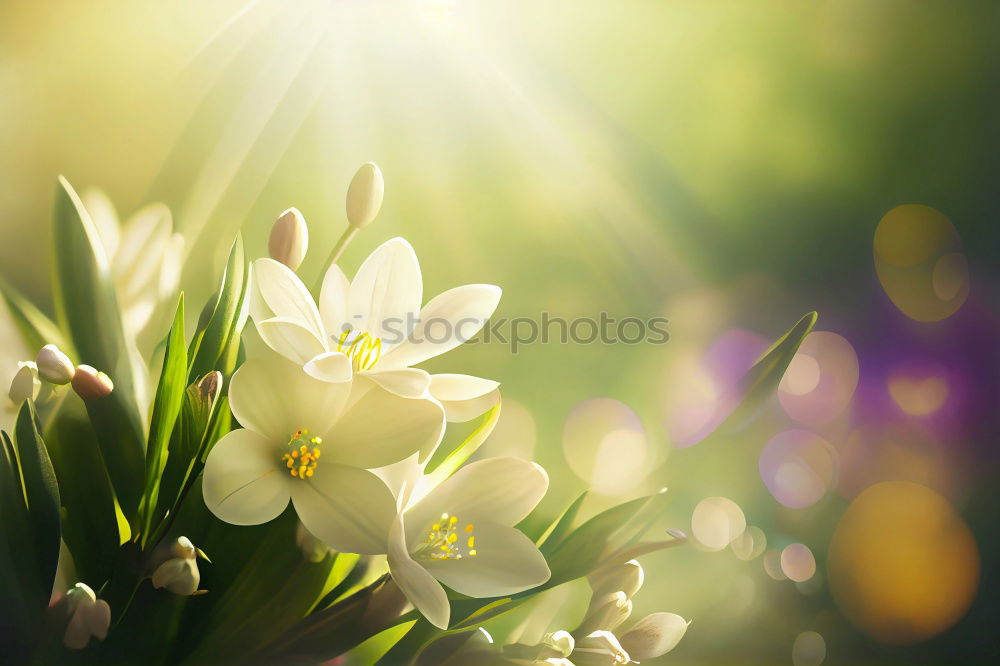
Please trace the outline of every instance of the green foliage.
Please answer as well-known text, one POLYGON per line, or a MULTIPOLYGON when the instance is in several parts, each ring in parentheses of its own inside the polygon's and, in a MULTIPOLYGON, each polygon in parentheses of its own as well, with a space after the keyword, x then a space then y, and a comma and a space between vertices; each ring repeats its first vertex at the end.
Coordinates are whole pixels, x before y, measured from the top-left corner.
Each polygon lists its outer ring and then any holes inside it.
POLYGON ((0 600, 4 606, 0 622, 0 642, 6 658, 23 659, 41 632, 43 615, 47 606, 58 562, 60 543, 60 500, 57 482, 43 439, 38 431, 34 408, 30 401, 25 401, 18 412, 13 443, 6 432, 0 433, 2 452, 0 456, 0 600))
POLYGON ((87 403, 107 469, 123 512, 130 521, 134 519, 142 493, 144 464, 144 431, 135 398, 135 380, 107 258, 94 225, 76 192, 65 178, 60 177, 57 189, 53 224, 54 248, 54 292, 59 325, 68 335, 78 356, 78 362, 91 365, 109 375, 115 384, 115 389, 109 396, 87 403))
POLYGON ((184 299, 181 293, 172 327, 166 341, 166 348, 162 369, 153 404, 146 454, 145 488, 141 517, 141 529, 144 541, 151 530, 160 490, 160 480, 168 458, 168 445, 184 400, 187 374, 187 353, 184 335, 184 299))
POLYGON ((238 236, 232 245, 220 288, 203 310, 198 329, 190 345, 188 355, 189 360, 188 377, 189 382, 214 370, 220 370, 227 379, 235 369, 240 345, 241 328, 245 320, 250 287, 250 268, 245 258, 242 238, 238 236))

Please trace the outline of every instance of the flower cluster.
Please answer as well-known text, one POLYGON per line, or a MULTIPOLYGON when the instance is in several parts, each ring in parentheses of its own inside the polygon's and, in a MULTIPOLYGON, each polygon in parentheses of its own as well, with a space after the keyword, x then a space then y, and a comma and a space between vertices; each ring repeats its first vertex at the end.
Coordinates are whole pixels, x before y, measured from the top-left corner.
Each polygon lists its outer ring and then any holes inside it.
MULTIPOLYGON (((684 535, 658 527, 664 493, 638 498, 578 521, 586 492, 554 518, 538 508, 550 482, 541 466, 515 457, 471 459, 497 422, 501 407, 498 381, 465 374, 432 374, 417 366, 459 346, 481 329, 498 306, 502 290, 490 284, 465 284, 425 300, 420 265, 410 244, 401 238, 386 240, 348 277, 338 262, 345 248, 379 213, 385 186, 377 165, 361 167, 347 190, 346 229, 322 266, 312 291, 298 275, 309 262, 309 228, 301 211, 291 207, 279 215, 266 242, 270 256, 249 261, 238 236, 216 287, 192 327, 179 283, 185 245, 165 205, 147 205, 122 225, 107 198, 95 190, 81 197, 60 178, 54 214, 54 313, 51 317, 4 283, 0 310, 0 378, 10 389, 0 400, 0 546, 0 598, 10 605, 0 619, 0 644, 9 663, 68 663, 71 649, 95 663, 322 663, 380 636, 386 663, 463 659, 494 620, 529 613, 534 602, 588 576, 593 592, 586 616, 572 632, 548 625, 491 648, 490 657, 517 663, 620 664, 655 657, 672 649, 688 626, 676 614, 654 613, 625 629, 643 573, 635 557, 685 542, 684 535)), ((772 386, 805 332, 787 336, 754 372, 752 386, 772 386)))

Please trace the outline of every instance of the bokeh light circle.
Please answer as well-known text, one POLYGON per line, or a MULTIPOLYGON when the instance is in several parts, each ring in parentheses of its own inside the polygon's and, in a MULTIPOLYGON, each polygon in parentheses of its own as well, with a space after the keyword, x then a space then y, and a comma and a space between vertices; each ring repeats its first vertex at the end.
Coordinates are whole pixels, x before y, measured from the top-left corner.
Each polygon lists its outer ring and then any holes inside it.
POLYGON ((780 554, 777 550, 769 549, 764 554, 762 560, 764 571, 773 579, 779 581, 788 580, 781 567, 780 554))
POLYGON ((627 493, 645 478, 650 468, 648 462, 650 455, 647 435, 640 420, 633 410, 619 401, 608 398, 594 398, 583 401, 574 407, 567 418, 563 432, 563 451, 570 468, 596 491, 607 495, 619 495, 627 493))
POLYGON ((813 553, 806 545, 799 543, 793 543, 783 549, 780 556, 780 562, 782 573, 790 580, 800 583, 810 580, 816 572, 816 562, 813 553))
POLYGON ((822 635, 814 631, 801 632, 795 639, 792 648, 792 661, 794 666, 819 666, 824 662, 826 655, 826 643, 822 635))
POLYGON ((737 558, 746 561, 752 560, 760 556, 766 548, 767 542, 765 534, 759 527, 751 525, 747 527, 743 533, 733 539, 730 546, 737 558))
POLYGON ((889 644, 911 644, 923 641, 947 630, 966 613, 975 593, 980 571, 980 558, 972 533, 947 500, 927 487, 907 481, 888 481, 873 485, 857 496, 841 519, 833 535, 828 552, 828 579, 834 599, 848 618, 879 641, 889 644))
POLYGON ((959 234, 949 219, 939 211, 929 206, 908 204, 891 209, 880 221, 874 236, 874 252, 876 271, 883 288, 890 299, 904 314, 917 321, 932 322, 947 318, 960 308, 967 298, 970 290, 968 268, 959 234))
POLYGON ((699 545, 710 551, 718 551, 724 549, 746 530, 746 520, 742 509, 733 501, 724 497, 709 497, 700 501, 695 508, 692 515, 692 535, 699 545))
POLYGON ((762 479, 773 497, 784 506, 796 509, 812 506, 824 496, 833 483, 836 475, 836 453, 833 447, 822 437, 806 430, 796 429, 778 434, 766 444, 759 458, 759 471, 762 479))
POLYGON ((859 375, 858 357, 851 343, 839 334, 826 331, 814 331, 807 336, 790 363, 779 385, 778 398, 785 411, 794 419, 804 424, 821 425, 828 423, 841 414, 850 402, 858 385, 859 375))
POLYGON ((921 364, 912 363, 899 367, 890 374, 887 384, 889 394, 900 409, 907 415, 921 417, 933 414, 943 407, 948 400, 951 389, 945 372, 934 364, 921 364))

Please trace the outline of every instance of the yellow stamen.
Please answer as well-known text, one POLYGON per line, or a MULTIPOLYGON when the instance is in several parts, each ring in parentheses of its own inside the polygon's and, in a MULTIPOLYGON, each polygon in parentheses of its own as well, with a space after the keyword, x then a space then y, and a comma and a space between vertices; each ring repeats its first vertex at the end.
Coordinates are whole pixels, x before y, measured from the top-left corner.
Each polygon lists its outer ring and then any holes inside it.
POLYGON ((301 429, 294 432, 290 438, 288 444, 290 452, 283 454, 280 460, 285 463, 291 476, 302 479, 310 478, 314 475, 321 452, 319 446, 322 442, 321 438, 313 437, 307 443, 303 443, 303 438, 309 430, 301 429))
POLYGON ((414 556, 438 560, 454 560, 461 559, 466 556, 475 556, 474 524, 469 523, 465 524, 463 530, 469 536, 463 541, 459 541, 459 517, 446 513, 442 513, 439 520, 432 524, 426 534, 424 542, 418 546, 414 552, 414 556))
POLYGON ((347 329, 339 336, 336 350, 345 354, 351 359, 354 372, 372 369, 378 361, 381 355, 382 343, 380 338, 376 338, 366 332, 358 333, 352 329, 347 329))

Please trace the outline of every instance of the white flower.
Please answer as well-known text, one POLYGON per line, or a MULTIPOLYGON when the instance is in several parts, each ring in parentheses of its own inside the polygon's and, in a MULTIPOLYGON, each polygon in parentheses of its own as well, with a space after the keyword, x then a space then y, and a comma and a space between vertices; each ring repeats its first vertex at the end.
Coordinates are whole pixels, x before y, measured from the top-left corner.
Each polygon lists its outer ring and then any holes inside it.
POLYGON ((64 635, 64 645, 71 649, 83 649, 88 645, 92 637, 102 640, 107 636, 111 618, 110 608, 106 601, 97 599, 93 590, 84 583, 78 583, 66 593, 65 602, 69 620, 64 635))
POLYGON ((184 246, 183 236, 173 232, 172 214, 164 204, 156 203, 144 206, 121 225, 113 204, 101 190, 91 189, 83 194, 82 201, 96 227, 109 262, 117 298, 127 335, 133 339, 144 329, 163 304, 173 300, 179 282, 184 246))
POLYGON ((69 357, 54 344, 45 344, 38 353, 35 361, 39 376, 51 384, 64 385, 71 381, 75 373, 75 368, 69 357))
POLYGON ((388 562, 392 577, 413 604, 435 627, 446 628, 449 622, 450 608, 442 583, 464 595, 481 598, 513 594, 539 585, 548 580, 550 573, 544 558, 529 538, 513 527, 535 507, 547 490, 548 478, 541 466, 515 458, 491 458, 464 467, 398 515, 389 533, 388 562))
POLYGON ((638 561, 634 559, 609 568, 602 568, 588 577, 595 596, 611 593, 617 591, 622 591, 627 598, 631 599, 641 587, 644 579, 644 572, 638 561))
POLYGON ((305 257, 308 247, 308 227, 300 211, 293 207, 284 211, 275 222, 269 237, 268 248, 270 257, 275 260, 287 266, 293 271, 298 269, 305 257))
POLYGON ((385 536, 396 513, 395 501, 383 482, 366 468, 385 466, 438 444, 445 424, 441 406, 430 400, 405 398, 373 387, 353 391, 351 382, 332 383, 315 379, 299 366, 272 355, 268 359, 248 360, 233 376, 229 392, 231 410, 244 429, 232 431, 219 440, 208 455, 203 476, 203 494, 207 507, 220 519, 239 526, 264 523, 280 515, 290 501, 307 530, 337 550, 362 554, 385 553, 385 536))
POLYGON ((622 646, 614 634, 609 631, 602 630, 593 632, 577 641, 570 659, 575 666, 614 666, 631 663, 631 656, 622 646))
POLYGON ((37 365, 32 361, 21 361, 17 364, 17 371, 11 380, 8 396, 15 412, 24 400, 37 398, 41 386, 38 376, 37 365))
POLYGON ((632 612, 632 602, 622 590, 615 592, 597 596, 592 600, 585 620, 578 629, 579 633, 588 634, 594 631, 601 630, 612 631, 626 621, 632 612))
POLYGON ((444 405, 450 420, 468 420, 492 406, 499 399, 498 382, 460 374, 431 375, 411 366, 455 348, 476 335, 498 306, 501 291, 497 286, 482 284, 463 285, 438 295, 421 308, 422 282, 420 267, 412 248, 403 238, 393 238, 378 248, 364 261, 351 283, 336 264, 331 264, 323 280, 318 308, 304 284, 283 263, 261 258, 254 263, 254 290, 250 310, 262 339, 276 352, 304 366, 311 375, 329 381, 343 381, 353 373, 366 377, 390 391, 408 397, 422 396, 428 391, 444 405), (351 361, 345 365, 339 359, 343 355, 351 361))
POLYGON ((197 565, 198 552, 195 546, 187 537, 181 536, 170 547, 170 557, 156 568, 152 576, 152 584, 156 589, 165 588, 169 591, 179 595, 188 596, 195 594, 200 583, 200 572, 197 565))
POLYGON ((674 613, 662 612, 649 614, 620 637, 620 644, 628 653, 632 659, 639 661, 658 657, 672 650, 682 639, 690 623, 674 613))

